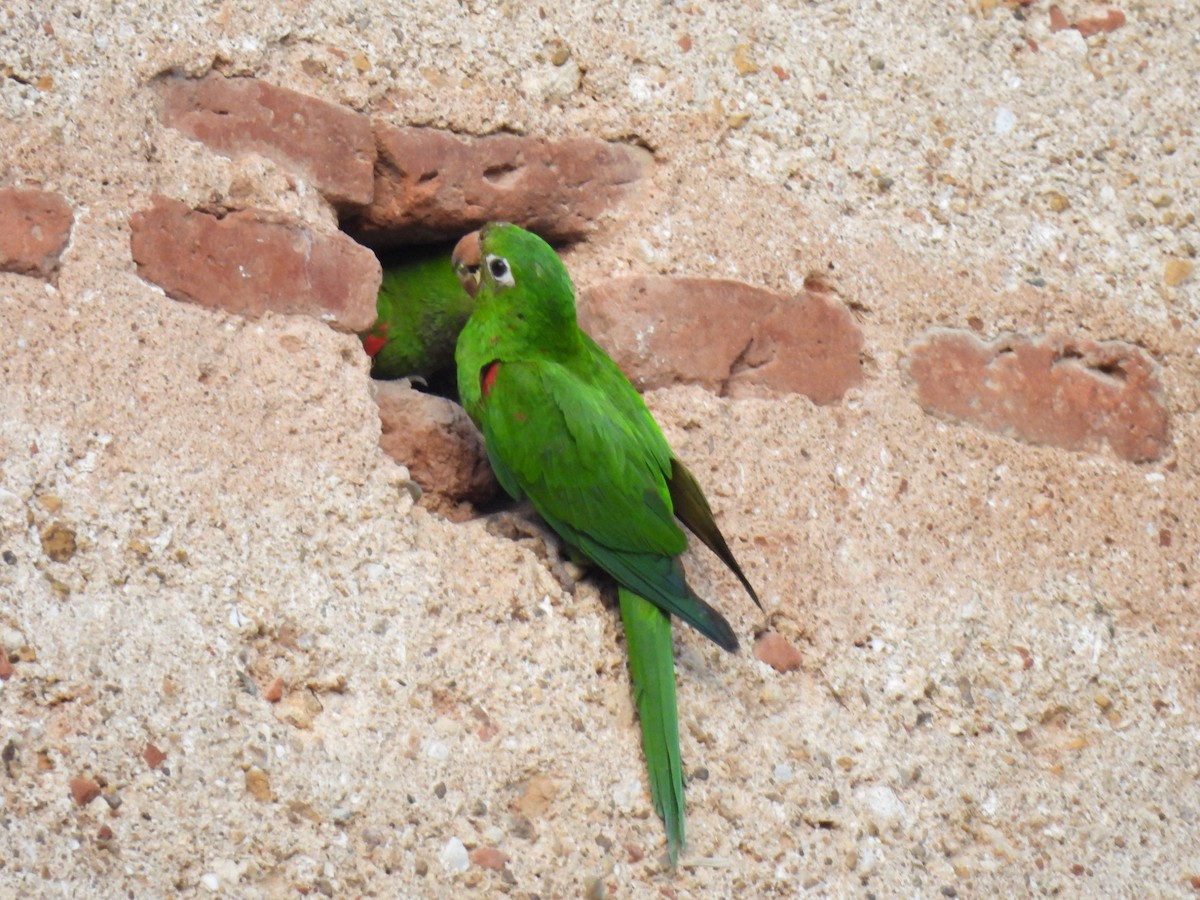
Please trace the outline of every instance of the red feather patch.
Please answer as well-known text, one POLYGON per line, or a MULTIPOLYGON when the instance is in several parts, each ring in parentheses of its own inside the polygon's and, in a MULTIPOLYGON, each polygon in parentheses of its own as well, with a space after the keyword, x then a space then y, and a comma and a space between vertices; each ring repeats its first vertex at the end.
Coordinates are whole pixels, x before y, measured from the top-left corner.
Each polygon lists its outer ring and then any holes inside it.
POLYGON ((489 396, 494 385, 500 364, 500 360, 494 360, 482 370, 480 378, 481 393, 485 398, 489 396))
POLYGON ((387 324, 385 323, 378 328, 378 330, 368 334, 363 340, 363 347, 368 356, 372 358, 380 352, 387 343, 387 324))

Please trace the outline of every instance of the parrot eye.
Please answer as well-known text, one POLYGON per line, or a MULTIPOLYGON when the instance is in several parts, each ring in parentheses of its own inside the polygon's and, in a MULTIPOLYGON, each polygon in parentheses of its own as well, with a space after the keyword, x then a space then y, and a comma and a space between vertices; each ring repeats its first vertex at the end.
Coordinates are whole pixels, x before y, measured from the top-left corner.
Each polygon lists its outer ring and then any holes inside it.
POLYGON ((499 284, 507 286, 514 286, 515 282, 506 259, 497 256, 489 255, 487 258, 487 264, 488 270, 494 280, 499 284))

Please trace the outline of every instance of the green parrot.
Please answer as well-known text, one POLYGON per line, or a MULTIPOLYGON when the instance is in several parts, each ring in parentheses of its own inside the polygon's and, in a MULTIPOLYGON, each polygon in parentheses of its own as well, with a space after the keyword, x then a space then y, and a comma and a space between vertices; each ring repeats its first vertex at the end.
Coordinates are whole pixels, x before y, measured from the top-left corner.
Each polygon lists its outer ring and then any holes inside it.
POLYGON ((473 300, 463 289, 452 266, 448 245, 407 252, 400 256, 383 260, 383 276, 377 299, 377 318, 371 328, 359 335, 365 350, 372 359, 371 377, 383 379, 417 376, 427 380, 452 367, 455 342, 473 307, 473 300))
POLYGON ((573 285, 559 257, 541 238, 512 224, 493 223, 462 238, 453 252, 453 266, 476 306, 459 337, 455 353, 459 392, 465 409, 481 431, 498 481, 512 497, 527 499, 572 550, 593 562, 616 580, 654 807, 664 822, 672 866, 685 842, 685 816, 670 616, 677 616, 729 652, 739 646, 729 622, 688 587, 680 558, 688 543, 679 521, 710 548, 739 579, 757 605, 762 606, 713 519, 712 511, 697 481, 673 453, 639 394, 609 356, 577 324, 573 285))

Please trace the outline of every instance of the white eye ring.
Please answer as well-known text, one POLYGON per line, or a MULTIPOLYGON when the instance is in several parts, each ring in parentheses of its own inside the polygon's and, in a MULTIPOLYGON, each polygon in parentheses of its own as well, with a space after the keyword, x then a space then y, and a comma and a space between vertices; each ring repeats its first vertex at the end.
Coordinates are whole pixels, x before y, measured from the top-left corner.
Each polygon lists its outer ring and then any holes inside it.
POLYGON ((487 269, 494 281, 498 284, 510 287, 515 286, 515 281, 510 267, 505 258, 489 254, 486 258, 487 269))

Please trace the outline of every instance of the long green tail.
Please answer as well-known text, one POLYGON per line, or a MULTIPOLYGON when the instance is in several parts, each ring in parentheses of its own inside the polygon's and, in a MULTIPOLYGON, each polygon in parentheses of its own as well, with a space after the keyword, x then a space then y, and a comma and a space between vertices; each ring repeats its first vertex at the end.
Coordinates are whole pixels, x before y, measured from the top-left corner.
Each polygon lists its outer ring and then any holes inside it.
POLYGON ((674 866, 685 841, 685 807, 678 723, 673 648, 670 617, 652 603, 622 587, 618 590, 620 608, 625 629, 635 704, 638 709, 653 805, 666 827, 670 860, 674 866))

